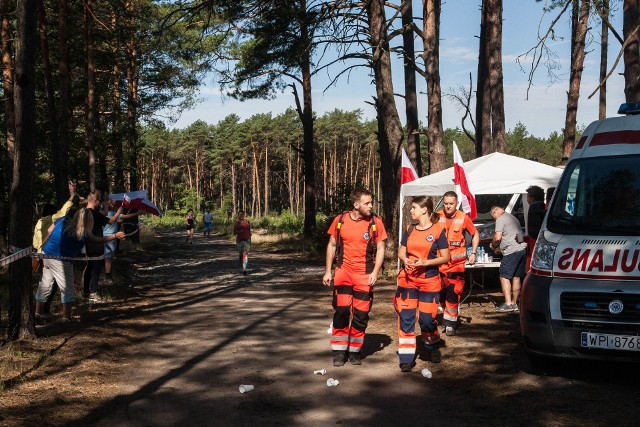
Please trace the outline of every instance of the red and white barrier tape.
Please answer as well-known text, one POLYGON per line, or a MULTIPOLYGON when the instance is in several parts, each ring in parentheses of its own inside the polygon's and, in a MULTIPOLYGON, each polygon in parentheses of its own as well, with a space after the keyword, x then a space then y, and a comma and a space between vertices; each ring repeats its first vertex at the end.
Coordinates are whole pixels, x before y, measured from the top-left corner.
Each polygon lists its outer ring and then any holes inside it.
MULTIPOLYGON (((10 246, 11 255, 0 259, 0 267, 7 265, 20 259, 27 256, 31 256, 32 258, 49 259, 68 261, 88 261, 101 260, 105 259, 105 255, 90 257, 67 257, 48 255, 47 254, 34 252, 32 248, 25 248, 23 249, 10 246)), ((140 228, 137 228, 133 231, 125 235, 125 237, 131 236, 138 232, 140 228)))

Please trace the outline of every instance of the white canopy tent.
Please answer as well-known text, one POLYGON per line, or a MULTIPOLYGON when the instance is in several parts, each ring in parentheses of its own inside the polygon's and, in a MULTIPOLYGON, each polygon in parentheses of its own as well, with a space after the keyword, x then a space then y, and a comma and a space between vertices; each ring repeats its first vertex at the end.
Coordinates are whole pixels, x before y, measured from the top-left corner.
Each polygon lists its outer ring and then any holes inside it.
MULTIPOLYGON (((536 185, 546 190, 551 187, 556 187, 562 173, 562 169, 519 157, 495 152, 464 163, 465 171, 471 192, 476 196, 484 194, 524 194, 529 186, 536 185)), ((405 202, 405 197, 416 196, 441 196, 448 191, 454 191, 454 167, 412 181, 401 186, 400 199, 400 207, 399 230, 402 230, 403 218, 403 209, 405 202)), ((523 203, 526 223, 528 205, 525 196, 523 203)))
MULTIPOLYGON (((562 169, 514 156, 496 152, 465 162, 464 166, 471 192, 476 195, 483 194, 505 194, 526 193, 526 189, 533 184, 545 189, 556 186, 562 173, 562 169)), ((427 196, 441 196, 447 191, 454 191, 454 169, 453 167, 418 179, 401 186, 401 197, 426 195, 427 196)))

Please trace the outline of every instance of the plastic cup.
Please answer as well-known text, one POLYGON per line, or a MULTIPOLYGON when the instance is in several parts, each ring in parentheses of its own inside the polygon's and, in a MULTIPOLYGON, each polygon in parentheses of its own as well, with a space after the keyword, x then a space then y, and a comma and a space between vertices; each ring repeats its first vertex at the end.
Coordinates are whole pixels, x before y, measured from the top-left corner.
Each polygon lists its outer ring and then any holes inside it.
POLYGON ((428 378, 432 378, 432 373, 429 369, 425 368, 421 371, 423 377, 428 378))
POLYGON ((337 386, 339 383, 339 381, 332 378, 329 378, 327 381, 327 386, 331 387, 332 386, 337 386))
POLYGON ((315 370, 314 373, 316 375, 325 375, 327 371, 325 370, 327 369, 318 369, 320 370, 315 370))
POLYGON ((242 384, 244 385, 240 385, 239 388, 240 393, 244 393, 252 391, 254 388, 254 386, 252 385, 248 385, 242 384))

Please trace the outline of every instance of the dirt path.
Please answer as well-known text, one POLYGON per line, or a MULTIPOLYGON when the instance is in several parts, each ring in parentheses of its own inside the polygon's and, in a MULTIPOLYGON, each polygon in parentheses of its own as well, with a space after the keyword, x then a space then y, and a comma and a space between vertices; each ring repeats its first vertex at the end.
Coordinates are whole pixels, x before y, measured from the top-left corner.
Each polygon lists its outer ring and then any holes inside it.
POLYGON ((390 302, 395 285, 388 279, 378 285, 361 366, 332 367, 327 332, 331 319, 330 290, 321 285, 322 265, 288 254, 277 253, 273 247, 252 248, 249 276, 240 275, 232 244, 217 238, 197 238, 192 246, 184 245, 182 232, 160 231, 158 245, 118 261, 130 264, 136 274, 128 279, 135 285, 133 289, 120 288, 110 303, 84 307, 83 323, 76 326, 53 324, 42 329, 43 338, 37 340, 54 348, 38 367, 17 378, 10 378, 0 399, 0 425, 23 425, 28 424, 128 426, 167 425, 319 425, 338 424, 365 425, 462 425, 477 424, 500 425, 635 425, 639 420, 637 367, 562 364, 548 373, 532 370, 519 343, 517 315, 496 313, 491 305, 472 298, 462 308, 472 321, 461 326, 459 336, 447 338, 440 365, 418 359, 414 372, 405 375, 398 370, 395 342, 396 316, 390 302), (433 379, 424 379, 419 373, 424 366, 433 371, 433 379), (239 384, 254 384, 255 390, 241 395, 239 384), (325 385, 329 376, 341 382, 336 388, 325 385), (326 368, 326 376, 313 375, 314 370, 326 368))

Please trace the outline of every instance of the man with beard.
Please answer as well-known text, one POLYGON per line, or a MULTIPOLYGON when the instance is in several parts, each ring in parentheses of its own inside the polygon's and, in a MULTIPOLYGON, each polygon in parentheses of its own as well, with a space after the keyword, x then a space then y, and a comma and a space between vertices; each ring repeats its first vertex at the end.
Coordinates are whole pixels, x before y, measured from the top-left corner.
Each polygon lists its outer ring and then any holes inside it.
POLYGON ((333 353, 333 366, 343 366, 347 358, 354 365, 361 365, 360 354, 372 304, 373 288, 376 282, 384 259, 385 245, 387 234, 382 220, 373 214, 372 192, 363 188, 355 188, 351 194, 352 209, 335 217, 328 231, 330 237, 326 252, 326 269, 323 279, 324 286, 330 286, 332 278, 332 266, 335 261, 336 267, 334 279, 333 304, 335 311, 333 318, 332 335, 330 342, 333 353))

